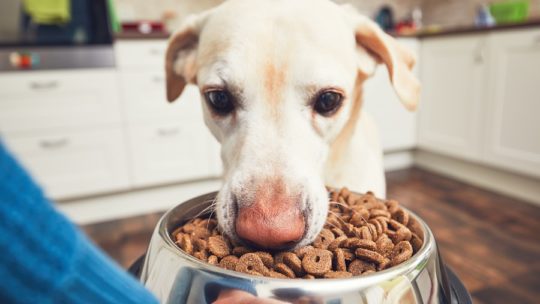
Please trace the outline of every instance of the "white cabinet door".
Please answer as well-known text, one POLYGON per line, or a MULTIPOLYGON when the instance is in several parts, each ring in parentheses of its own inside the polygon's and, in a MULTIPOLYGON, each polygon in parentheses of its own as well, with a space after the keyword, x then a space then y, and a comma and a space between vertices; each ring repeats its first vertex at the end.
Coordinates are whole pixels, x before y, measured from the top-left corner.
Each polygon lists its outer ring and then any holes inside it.
POLYGON ((40 71, 3 73, 0 77, 0 131, 6 132, 31 130, 47 128, 63 128, 68 127, 115 123, 121 120, 117 75, 116 70, 102 69, 95 70, 59 71, 40 71))
POLYGON ((134 186, 145 186, 154 184, 175 182, 215 176, 215 159, 216 155, 215 146, 210 142, 211 138, 201 118, 175 122, 140 124, 134 124, 129 127, 130 150, 133 169, 134 186))
POLYGON ((170 119, 184 119, 192 117, 202 117, 200 94, 197 87, 192 85, 187 86, 179 99, 172 103, 167 102, 165 94, 165 90, 164 71, 155 69, 138 69, 134 70, 122 70, 119 74, 122 93, 128 116, 131 121, 144 121, 170 119))
POLYGON ((96 130, 74 131, 67 130, 59 132, 40 132, 27 136, 10 136, 3 138, 9 147, 44 189, 49 197, 56 199, 60 199, 126 189, 129 185, 129 179, 124 141, 124 137, 120 128, 109 128, 111 129, 96 130))
POLYGON ((482 122, 481 121, 485 87, 484 83, 485 67, 485 38, 482 34, 473 36, 444 38, 435 38, 423 41, 421 48, 421 55, 422 61, 420 74, 422 82, 422 98, 419 107, 419 120, 418 141, 421 148, 449 155, 477 161, 480 156, 481 146, 480 142, 482 122))
POLYGON ((540 177, 540 122, 539 118, 540 108, 540 29, 497 33, 492 34, 489 39, 491 56, 490 61, 489 98, 487 98, 485 110, 486 114, 485 161, 489 163, 506 169, 540 177))
MULTIPOLYGON (((364 110, 371 114, 376 123, 379 130, 383 150, 388 151, 393 151, 406 149, 410 149, 416 146, 416 112, 410 112, 401 104, 390 82, 387 70, 385 66, 381 65, 373 76, 366 81, 364 88, 364 110)), ((398 39, 399 42, 413 51, 418 56, 419 47, 417 39, 398 39)), ((417 73, 417 68, 421 63, 418 61, 414 72, 417 73)))
POLYGON ((165 55, 168 39, 163 39, 161 40, 121 41, 115 42, 115 53, 118 65, 121 69, 130 68, 138 68, 142 67, 157 68, 164 72, 165 66, 165 55))

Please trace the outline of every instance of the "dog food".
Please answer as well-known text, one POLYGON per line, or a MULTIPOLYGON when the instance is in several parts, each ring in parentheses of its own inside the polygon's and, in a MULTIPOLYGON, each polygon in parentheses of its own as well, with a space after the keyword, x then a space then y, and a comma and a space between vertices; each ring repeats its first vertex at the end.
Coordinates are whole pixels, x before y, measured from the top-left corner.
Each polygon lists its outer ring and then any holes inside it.
POLYGON ((370 191, 362 196, 351 192, 346 188, 339 190, 329 190, 330 200, 329 212, 325 226, 311 245, 284 252, 271 252, 259 251, 233 243, 218 231, 216 219, 210 218, 195 218, 173 231, 172 236, 179 248, 198 259, 223 268, 253 275, 277 278, 302 278, 306 279, 327 278, 345 278, 370 274, 402 263, 408 260, 422 247, 424 236, 420 225, 394 200, 383 201, 376 198, 370 191))

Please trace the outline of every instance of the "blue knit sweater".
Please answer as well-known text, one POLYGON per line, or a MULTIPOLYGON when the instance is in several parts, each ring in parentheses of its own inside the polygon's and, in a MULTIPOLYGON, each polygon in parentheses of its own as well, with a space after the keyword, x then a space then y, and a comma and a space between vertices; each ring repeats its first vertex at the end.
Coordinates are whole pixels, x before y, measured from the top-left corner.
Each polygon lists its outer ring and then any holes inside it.
POLYGON ((68 220, 54 209, 41 190, 0 143, 0 303, 157 303, 155 297, 133 278, 107 257, 98 249, 68 220))

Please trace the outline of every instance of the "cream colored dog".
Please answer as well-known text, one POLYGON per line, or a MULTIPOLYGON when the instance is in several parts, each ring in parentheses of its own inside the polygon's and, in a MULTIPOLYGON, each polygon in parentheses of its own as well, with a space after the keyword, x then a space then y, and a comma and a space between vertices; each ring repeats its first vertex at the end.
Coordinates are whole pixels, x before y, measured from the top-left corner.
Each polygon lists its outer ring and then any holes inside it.
POLYGON ((419 83, 411 72, 415 61, 413 56, 369 19, 357 13, 349 6, 340 6, 328 0, 230 0, 211 10, 191 18, 171 37, 166 57, 167 95, 170 102, 177 99, 187 83, 192 83, 200 88, 206 125, 221 144, 221 152, 224 168, 224 184, 216 200, 215 209, 220 228, 233 239, 273 249, 305 245, 312 241, 322 228, 328 211, 328 198, 325 185, 342 186, 361 192, 370 190, 383 198, 386 194, 381 150, 376 127, 368 115, 362 111, 362 83, 373 73, 377 63, 385 63, 396 93, 408 109, 414 109, 419 95, 419 83))

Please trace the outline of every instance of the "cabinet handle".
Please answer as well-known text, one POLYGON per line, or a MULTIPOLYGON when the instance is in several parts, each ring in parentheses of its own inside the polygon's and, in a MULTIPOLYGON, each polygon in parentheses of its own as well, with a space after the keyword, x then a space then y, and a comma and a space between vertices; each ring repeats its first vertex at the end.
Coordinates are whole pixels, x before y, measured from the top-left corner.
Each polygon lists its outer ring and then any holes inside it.
POLYGON ((538 36, 537 36, 533 39, 533 43, 536 44, 540 44, 540 35, 538 36))
POLYGON ((484 47, 479 47, 475 53, 474 58, 474 62, 477 64, 482 64, 484 62, 485 56, 484 52, 484 47))
POLYGON ((164 81, 164 77, 162 76, 153 76, 152 78, 152 82, 157 83, 163 83, 164 81))
POLYGON ((34 90, 40 90, 53 89, 58 87, 59 86, 59 82, 55 80, 51 80, 53 81, 42 82, 38 82, 36 81, 30 82, 30 88, 34 90))
POLYGON ((159 49, 153 48, 149 50, 149 54, 152 55, 157 56, 161 56, 163 53, 163 51, 159 49))
POLYGON ((66 146, 69 142, 67 138, 61 138, 57 139, 43 140, 39 142, 40 146, 45 149, 49 149, 60 148, 66 146))
POLYGON ((157 134, 162 137, 166 137, 173 136, 179 133, 180 129, 176 127, 171 127, 173 128, 160 128, 157 130, 157 134))

